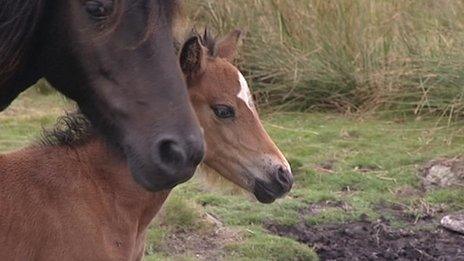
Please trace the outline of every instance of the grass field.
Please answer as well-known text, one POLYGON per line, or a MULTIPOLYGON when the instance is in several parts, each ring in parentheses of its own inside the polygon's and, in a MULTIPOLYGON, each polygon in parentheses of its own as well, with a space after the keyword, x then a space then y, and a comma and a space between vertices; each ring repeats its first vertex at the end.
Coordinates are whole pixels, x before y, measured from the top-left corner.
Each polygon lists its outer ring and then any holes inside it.
MULTIPOLYGON (((428 191, 422 191, 418 174, 420 167, 430 160, 439 157, 451 157, 462 155, 464 148, 464 128, 458 125, 444 126, 436 118, 384 117, 348 117, 337 114, 268 112, 262 114, 266 128, 290 160, 295 176, 295 187, 287 197, 269 205, 259 204, 248 196, 238 192, 233 188, 217 188, 207 185, 198 177, 175 189, 161 214, 155 221, 150 233, 147 251, 147 260, 155 260, 161 257, 177 260, 216 259, 234 260, 239 259, 260 260, 306 260, 317 259, 313 248, 289 238, 279 236, 269 230, 269 226, 294 226, 301 224, 311 227, 365 220, 388 219, 392 226, 400 228, 410 226, 425 217, 433 216, 426 226, 436 226, 439 215, 431 210, 439 209, 443 213, 464 208, 464 190, 462 186, 428 191), (381 206, 400 206, 402 213, 411 217, 415 222, 407 222, 389 209, 381 206)), ((29 143, 40 134, 41 128, 50 126, 69 104, 58 95, 36 95, 33 90, 20 97, 9 110, 0 114, 0 151, 5 152, 19 148, 29 143)))
POLYGON ((451 0, 432 0, 410 1, 387 0, 383 1, 363 0, 342 1, 334 0, 296 0, 292 1, 278 0, 186 0, 186 12, 190 19, 190 24, 200 28, 205 25, 222 34, 226 33, 233 28, 240 27, 248 32, 241 54, 241 68, 254 82, 254 89, 261 103, 299 110, 327 110, 361 112, 386 109, 412 114, 446 114, 456 118, 464 115, 464 60, 462 48, 464 39, 464 2, 451 0))

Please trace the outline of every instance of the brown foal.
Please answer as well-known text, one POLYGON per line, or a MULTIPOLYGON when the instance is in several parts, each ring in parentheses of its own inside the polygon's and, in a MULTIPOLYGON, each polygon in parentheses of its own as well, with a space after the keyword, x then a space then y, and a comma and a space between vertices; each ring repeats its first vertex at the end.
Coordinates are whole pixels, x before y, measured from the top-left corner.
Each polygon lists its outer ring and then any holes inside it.
MULTIPOLYGON (((143 257, 146 234, 150 223, 166 199, 170 191, 150 192, 135 182, 131 175, 124 155, 107 146, 113 146, 102 139, 83 116, 75 115, 70 117, 63 117, 60 122, 67 128, 54 130, 45 137, 42 143, 0 157, 0 260, 139 260, 143 257)), ((190 38, 183 47, 180 57, 181 65, 188 83, 190 98, 204 132, 207 150, 203 164, 256 196, 260 202, 269 203, 286 194, 291 188, 293 180, 288 162, 263 128, 244 77, 231 63, 236 53, 237 45, 241 32, 236 30, 217 42, 206 34, 190 38)))

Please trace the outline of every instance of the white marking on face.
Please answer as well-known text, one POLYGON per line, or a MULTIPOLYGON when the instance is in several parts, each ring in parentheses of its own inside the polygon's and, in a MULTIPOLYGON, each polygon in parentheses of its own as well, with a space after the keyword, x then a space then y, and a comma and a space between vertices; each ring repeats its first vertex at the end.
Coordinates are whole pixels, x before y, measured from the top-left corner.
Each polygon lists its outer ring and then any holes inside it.
POLYGON ((237 96, 239 98, 244 101, 247 106, 248 106, 252 111, 254 107, 253 98, 252 96, 246 80, 240 71, 237 70, 239 78, 240 86, 240 91, 237 96))

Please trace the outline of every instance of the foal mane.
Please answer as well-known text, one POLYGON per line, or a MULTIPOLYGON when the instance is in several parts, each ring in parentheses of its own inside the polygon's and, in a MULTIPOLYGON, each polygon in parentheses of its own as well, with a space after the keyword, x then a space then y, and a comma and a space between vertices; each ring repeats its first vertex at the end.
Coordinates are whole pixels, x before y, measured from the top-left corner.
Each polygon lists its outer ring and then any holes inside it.
POLYGON ((46 146, 66 146, 70 147, 85 144, 89 139, 97 134, 96 130, 92 126, 90 122, 82 113, 78 112, 68 113, 66 115, 59 117, 53 128, 49 130, 44 130, 39 141, 39 145, 46 146))
POLYGON ((3 0, 1 4, 0 13, 0 84, 7 80, 8 76, 18 67, 20 63, 27 45, 33 36, 40 19, 44 4, 44 0, 3 0))

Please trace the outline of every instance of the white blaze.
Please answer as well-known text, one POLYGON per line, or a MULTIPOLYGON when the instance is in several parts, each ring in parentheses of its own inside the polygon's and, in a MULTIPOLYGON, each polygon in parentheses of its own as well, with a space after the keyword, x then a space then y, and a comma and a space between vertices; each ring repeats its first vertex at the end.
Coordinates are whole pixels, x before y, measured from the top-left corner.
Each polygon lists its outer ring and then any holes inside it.
MULTIPOLYGON (((240 71, 237 70, 240 84, 240 90, 237 97, 245 102, 245 103, 249 108, 253 114, 255 118, 255 120, 259 121, 258 115, 257 115, 253 101, 253 98, 246 80, 240 71)), ((274 155, 268 155, 263 158, 265 162, 273 164, 281 164, 291 173, 291 169, 290 165, 288 161, 282 153, 277 149, 278 156, 274 155)), ((260 170, 251 171, 249 172, 255 173, 263 178, 267 177, 263 171, 260 170)))
POLYGON ((240 87, 240 91, 237 96, 237 97, 244 101, 247 106, 251 109, 253 109, 254 108, 253 99, 249 88, 246 80, 239 70, 238 72, 239 80, 241 88, 240 87))

